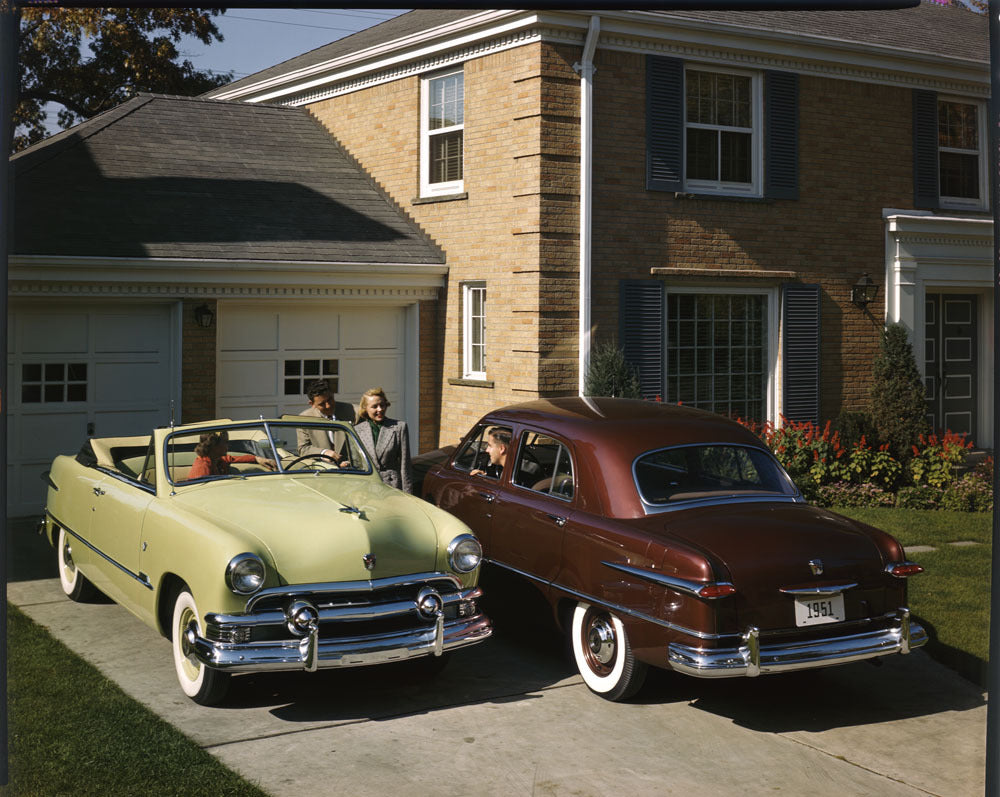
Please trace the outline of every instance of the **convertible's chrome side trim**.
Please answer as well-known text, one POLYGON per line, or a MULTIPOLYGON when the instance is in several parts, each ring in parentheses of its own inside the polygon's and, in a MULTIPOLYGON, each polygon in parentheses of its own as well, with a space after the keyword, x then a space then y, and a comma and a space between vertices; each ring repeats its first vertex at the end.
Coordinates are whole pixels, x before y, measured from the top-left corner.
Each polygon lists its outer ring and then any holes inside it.
POLYGON ((246 612, 252 612, 259 603, 270 598, 282 598, 287 599, 320 593, 332 594, 358 592, 374 592, 383 589, 421 584, 431 581, 446 581, 456 590, 461 589, 461 582, 455 575, 443 572, 428 572, 415 574, 360 581, 340 582, 327 582, 291 585, 268 588, 257 593, 248 600, 245 608, 246 612))
POLYGON ((534 581, 595 605, 604 607, 618 614, 646 621, 665 628, 699 639, 712 640, 727 639, 731 638, 736 639, 740 638, 740 634, 736 633, 724 634, 711 634, 684 627, 676 624, 597 597, 589 594, 580 592, 555 582, 546 581, 519 569, 498 561, 490 559, 486 561, 534 581))
POLYGON ((887 628, 851 635, 770 645, 761 644, 759 629, 751 627, 742 636, 740 647, 704 650, 674 643, 668 645, 668 660, 671 668, 687 675, 705 678, 746 677, 844 664, 891 654, 905 654, 929 641, 926 629, 911 619, 909 609, 900 607, 896 613, 893 623, 887 628))
POLYGON ((153 590, 153 586, 144 572, 136 574, 98 548, 82 536, 63 523, 53 515, 47 512, 54 524, 95 553, 130 577, 137 581, 149 590, 153 590))

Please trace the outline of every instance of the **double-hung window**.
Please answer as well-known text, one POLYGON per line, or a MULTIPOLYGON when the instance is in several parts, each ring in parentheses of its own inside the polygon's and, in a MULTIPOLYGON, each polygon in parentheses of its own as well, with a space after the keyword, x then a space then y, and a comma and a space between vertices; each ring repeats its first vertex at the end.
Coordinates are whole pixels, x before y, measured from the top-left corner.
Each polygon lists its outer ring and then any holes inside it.
POLYGON ((433 75, 422 80, 421 105, 421 197, 460 193, 464 191, 464 72, 460 69, 433 75))
POLYGON ((949 207, 986 208, 986 187, 988 183, 984 143, 986 138, 985 109, 983 103, 947 98, 938 98, 938 147, 939 193, 941 206, 949 207))
POLYGON ((761 151, 760 118, 760 80, 757 74, 712 71, 688 66, 685 75, 685 185, 688 190, 709 193, 760 195, 761 151))
POLYGON ((486 282, 469 282, 462 285, 463 326, 463 379, 486 380, 486 282))

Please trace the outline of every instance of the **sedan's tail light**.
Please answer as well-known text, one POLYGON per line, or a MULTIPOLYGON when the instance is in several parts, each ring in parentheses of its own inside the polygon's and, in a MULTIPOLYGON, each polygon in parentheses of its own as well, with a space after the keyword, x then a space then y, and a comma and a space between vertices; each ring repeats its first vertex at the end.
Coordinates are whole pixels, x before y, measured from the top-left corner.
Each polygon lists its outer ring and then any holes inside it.
POLYGON ((906 578, 923 572, 924 568, 914 562, 908 561, 904 562, 891 563, 885 567, 886 572, 895 577, 900 578, 906 578))

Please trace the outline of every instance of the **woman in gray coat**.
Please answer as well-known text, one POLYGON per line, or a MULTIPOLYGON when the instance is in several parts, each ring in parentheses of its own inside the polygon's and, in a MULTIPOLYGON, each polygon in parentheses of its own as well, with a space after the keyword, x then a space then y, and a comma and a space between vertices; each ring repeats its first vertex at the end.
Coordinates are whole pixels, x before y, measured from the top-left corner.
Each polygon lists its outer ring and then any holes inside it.
POLYGON ((387 484, 408 493, 412 493, 412 474, 407 427, 405 422, 387 418, 385 414, 390 404, 383 391, 381 387, 367 390, 360 399, 355 429, 383 480, 387 484))

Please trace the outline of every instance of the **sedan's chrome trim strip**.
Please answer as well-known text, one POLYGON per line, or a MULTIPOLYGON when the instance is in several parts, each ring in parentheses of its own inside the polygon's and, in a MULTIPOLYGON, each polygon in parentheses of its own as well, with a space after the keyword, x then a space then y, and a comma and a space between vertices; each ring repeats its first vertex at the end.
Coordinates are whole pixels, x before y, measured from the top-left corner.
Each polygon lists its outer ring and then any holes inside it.
POLYGON ((534 581, 595 605, 601 606, 619 614, 643 620, 654 624, 695 638, 709 640, 727 639, 731 638, 738 639, 741 635, 737 633, 725 634, 712 634, 690 629, 627 607, 572 589, 554 582, 546 581, 509 565, 487 558, 486 561, 534 581))
POLYGON ((153 585, 148 581, 148 576, 142 573, 136 574, 108 555, 95 546, 79 534, 61 522, 52 513, 47 513, 54 523, 68 534, 82 543, 92 551, 148 589, 153 590, 153 585))
POLYGON ((809 587, 809 588, 794 589, 780 588, 780 593, 791 595, 797 597, 828 597, 840 594, 845 591, 858 587, 858 582, 838 585, 809 587))
MULTIPOLYGON (((663 573, 614 562, 602 561, 602 564, 608 567, 645 580, 700 598, 705 597, 700 594, 700 590, 709 585, 709 582, 696 582, 667 575, 663 573)), ((731 586, 728 582, 711 582, 712 584, 719 585, 725 584, 731 586)))

